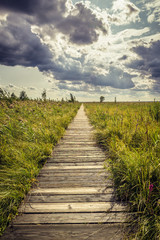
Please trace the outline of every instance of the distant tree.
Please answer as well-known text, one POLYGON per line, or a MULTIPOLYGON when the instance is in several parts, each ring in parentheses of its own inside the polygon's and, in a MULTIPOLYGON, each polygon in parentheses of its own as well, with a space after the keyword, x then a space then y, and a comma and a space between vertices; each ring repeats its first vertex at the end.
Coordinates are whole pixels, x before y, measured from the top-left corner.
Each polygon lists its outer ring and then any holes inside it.
POLYGON ((0 88, 0 99, 3 99, 5 95, 3 90, 4 89, 0 88))
POLYGON ((115 98, 115 104, 117 101, 115 96, 115 98))
POLYGON ((104 96, 100 96, 100 101, 101 103, 104 102, 105 98, 104 96))
POLYGON ((1 87, 0 89, 0 99, 9 99, 10 97, 10 93, 5 90, 4 91, 1 87))
POLYGON ((70 93, 70 98, 69 102, 73 102, 73 104, 76 100, 75 96, 72 95, 72 93, 70 93))
POLYGON ((21 101, 26 100, 28 99, 28 97, 25 91, 21 91, 20 94, 20 98, 19 96, 20 100, 23 100, 21 101))
POLYGON ((13 99, 17 99, 17 97, 14 92, 11 94, 11 98, 13 99))
POLYGON ((46 89, 44 89, 42 93, 42 98, 45 102, 46 100, 47 94, 46 93, 46 89))

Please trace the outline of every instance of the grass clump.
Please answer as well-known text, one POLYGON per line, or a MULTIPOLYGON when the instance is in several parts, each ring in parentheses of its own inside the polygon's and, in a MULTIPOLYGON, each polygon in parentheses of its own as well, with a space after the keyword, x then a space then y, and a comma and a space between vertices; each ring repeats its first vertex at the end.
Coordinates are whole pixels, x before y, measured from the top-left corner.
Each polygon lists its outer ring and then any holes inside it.
POLYGON ((47 158, 51 155, 52 150, 54 146, 62 136, 65 130, 75 115, 79 107, 78 103, 74 103, 61 102, 28 100, 24 101, 15 100, 9 101, 1 98, 0 107, 0 235, 1 235, 9 222, 16 214, 20 203, 32 185, 32 184, 36 182, 36 177, 47 158))
POLYGON ((160 103, 122 103, 86 104, 85 107, 91 122, 94 126, 96 130, 96 138, 98 143, 108 152, 110 167, 117 193, 117 197, 119 200, 130 201, 131 211, 136 212, 136 217, 133 223, 134 229, 133 239, 141 239, 146 240, 151 239, 156 240, 160 239, 160 160, 160 119, 159 117, 160 103))

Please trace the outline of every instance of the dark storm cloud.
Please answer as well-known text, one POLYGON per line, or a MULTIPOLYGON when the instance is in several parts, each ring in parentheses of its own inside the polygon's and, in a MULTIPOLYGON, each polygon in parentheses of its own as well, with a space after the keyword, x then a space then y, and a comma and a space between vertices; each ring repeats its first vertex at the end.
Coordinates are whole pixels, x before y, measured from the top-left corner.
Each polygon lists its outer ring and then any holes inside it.
POLYGON ((27 67, 38 67, 39 70, 43 72, 53 73, 55 79, 63 82, 68 81, 73 84, 80 85, 80 81, 95 87, 103 87, 110 86, 114 88, 125 89, 135 87, 132 78, 135 77, 122 70, 112 66, 110 68, 109 74, 105 76, 101 74, 91 72, 89 63, 86 63, 85 70, 83 66, 80 62, 80 60, 74 61, 74 58, 67 59, 63 54, 59 57, 54 55, 50 51, 48 46, 43 44, 39 35, 39 37, 31 31, 31 27, 32 23, 39 26, 43 25, 42 29, 49 26, 52 26, 53 31, 62 33, 69 38, 70 42, 79 45, 84 45, 91 44, 98 40, 99 34, 108 34, 108 25, 103 23, 103 22, 92 10, 88 8, 81 2, 75 5, 74 7, 68 15, 64 16, 66 12, 66 0, 48 0, 8 1, 0 1, 0 8, 9 11, 9 16, 7 17, 7 21, 2 21, 0 28, 0 64, 8 66, 14 66, 19 65, 27 67), (20 14, 15 14, 15 12, 22 13, 20 14))
MULTIPOLYGON (((110 68, 109 74, 105 76, 103 75, 93 74, 90 72, 83 72, 83 73, 77 70, 78 71, 66 71, 56 74, 56 79, 60 79, 65 81, 69 81, 73 83, 73 82, 77 81, 77 85, 82 83, 79 81, 83 81, 85 83, 96 87, 97 86, 103 87, 110 86, 114 88, 125 89, 133 88, 134 86, 132 79, 136 75, 131 75, 127 73, 122 70, 112 66, 110 68)), ((62 80, 61 83, 61 87, 64 85, 62 80)))
MULTIPOLYGON (((40 71, 48 71, 53 64, 51 60, 52 56, 50 52, 46 46, 41 43, 39 38, 34 34, 31 32, 30 28, 27 24, 23 24, 15 26, 10 22, 8 25, 4 24, 3 27, 1 25, 0 32, 0 64, 10 66, 14 66, 19 65, 29 67, 38 67, 40 71)), ((14 16, 11 20, 17 20, 14 16)))
POLYGON ((125 60, 129 57, 127 55, 123 55, 122 57, 117 60, 125 60))
POLYGON ((50 23, 56 20, 57 21, 59 20, 66 11, 66 0, 1 0, 0 3, 0 9, 3 10, 14 12, 22 13, 27 15, 31 17, 27 19, 31 22, 42 24, 50 23))
POLYGON ((55 26, 63 33, 69 35, 71 43, 82 44, 90 44, 98 40, 99 35, 97 31, 100 31, 104 33, 102 34, 106 34, 108 33, 108 29, 106 28, 102 22, 102 20, 98 19, 95 14, 91 11, 91 9, 84 7, 86 6, 82 3, 78 3, 75 7, 77 9, 73 10, 77 13, 73 15, 70 15, 66 18, 65 18, 59 23, 55 26))
POLYGON ((136 60, 131 62, 131 64, 129 64, 129 67, 136 69, 138 69, 143 72, 141 73, 146 72, 151 74, 151 78, 158 80, 160 80, 160 41, 155 41, 157 42, 152 42, 150 47, 141 46, 135 47, 134 46, 133 51, 137 53, 141 58, 140 60, 136 60))
POLYGON ((134 86, 134 82, 133 84, 132 78, 136 76, 135 75, 131 75, 126 72, 125 72, 121 69, 117 68, 113 66, 110 66, 109 73, 108 75, 104 76, 100 76, 98 77, 94 76, 92 77, 92 81, 95 85, 104 86, 110 86, 114 88, 125 89, 133 88, 134 86))
POLYGON ((70 13, 66 18, 65 16, 66 12, 68 15, 66 4, 67 0, 26 0, 28 1, 20 0, 11 1, 5 0, 0 2, 0 9, 25 14, 25 19, 31 24, 41 25, 46 24, 53 24, 56 29, 64 34, 69 36, 69 40, 73 43, 80 44, 90 44, 98 40, 99 35, 98 31, 105 33, 106 35, 108 31, 102 22, 102 20, 97 18, 95 14, 81 2, 76 4, 74 9, 72 9, 70 13))

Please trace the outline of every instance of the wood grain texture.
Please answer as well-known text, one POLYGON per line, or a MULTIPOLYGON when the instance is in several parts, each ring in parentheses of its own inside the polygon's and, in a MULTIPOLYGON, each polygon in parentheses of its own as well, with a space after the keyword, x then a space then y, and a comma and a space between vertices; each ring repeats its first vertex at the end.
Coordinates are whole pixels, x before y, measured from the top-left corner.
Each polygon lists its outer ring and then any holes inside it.
POLYGON ((4 235, 3 240, 34 240, 38 239, 39 240, 64 240, 62 239, 69 240, 120 240, 124 239, 122 234, 124 230, 124 224, 57 224, 41 224, 39 225, 14 225, 14 230, 13 229, 12 227, 9 228, 7 234, 4 235))
POLYGON ((19 215, 19 217, 15 220, 15 224, 23 225, 24 224, 72 224, 76 224, 81 223, 79 224, 92 223, 112 223, 127 223, 128 221, 129 213, 119 212, 110 213, 112 212, 104 213, 95 212, 91 213, 87 213, 48 213, 42 214, 44 213, 35 214, 37 213, 29 214, 31 213, 19 215))

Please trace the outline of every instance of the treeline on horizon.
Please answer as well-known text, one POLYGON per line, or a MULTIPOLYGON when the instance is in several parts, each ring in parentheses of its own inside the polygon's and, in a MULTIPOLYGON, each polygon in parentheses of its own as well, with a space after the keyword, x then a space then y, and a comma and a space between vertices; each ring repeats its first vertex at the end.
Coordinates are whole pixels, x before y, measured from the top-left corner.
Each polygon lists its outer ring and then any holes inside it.
MULTIPOLYGON (((33 99, 29 98, 26 92, 23 90, 20 92, 19 97, 13 92, 12 93, 8 92, 7 91, 2 89, 1 87, 0 90, 0 99, 12 101, 13 100, 23 100, 21 101, 30 100, 35 100, 52 101, 57 101, 53 99, 47 99, 47 93, 45 89, 43 91, 41 95, 41 98, 33 99)), ((71 93, 70 94, 70 99, 67 99, 67 97, 65 101, 63 97, 61 100, 61 102, 70 102, 74 103, 75 102, 79 102, 75 99, 77 98, 71 93)))

